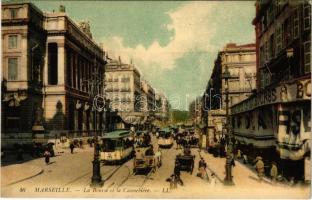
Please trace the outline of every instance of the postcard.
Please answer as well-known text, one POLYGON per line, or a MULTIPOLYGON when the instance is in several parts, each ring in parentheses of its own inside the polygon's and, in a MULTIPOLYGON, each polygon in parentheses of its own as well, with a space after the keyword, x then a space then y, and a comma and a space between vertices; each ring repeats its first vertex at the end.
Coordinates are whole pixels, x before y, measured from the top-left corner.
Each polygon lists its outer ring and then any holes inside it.
POLYGON ((1 73, 1 197, 6 198, 100 198, 191 199, 280 198, 311 199, 311 5, 309 1, 272 0, 240 1, 99 1, 85 0, 46 1, 40 0, 22 1, 8 0, 1 3, 2 64, 1 73))

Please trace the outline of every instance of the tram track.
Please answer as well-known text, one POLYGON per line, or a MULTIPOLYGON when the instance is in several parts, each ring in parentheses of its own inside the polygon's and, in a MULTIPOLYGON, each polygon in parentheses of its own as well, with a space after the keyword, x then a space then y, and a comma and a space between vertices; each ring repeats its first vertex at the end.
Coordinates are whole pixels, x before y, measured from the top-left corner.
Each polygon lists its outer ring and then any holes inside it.
MULTIPOLYGON (((120 166, 117 166, 110 170, 106 173, 101 176, 105 176, 108 175, 105 179, 104 181, 106 181, 110 179, 123 165, 118 165, 120 166)), ((75 182, 76 182, 81 179, 92 173, 92 170, 70 181, 63 185, 63 187, 67 186, 75 182)), ((102 165, 101 168, 105 166, 106 165, 102 165)))
POLYGON ((131 170, 129 166, 125 165, 124 166, 128 169, 128 173, 127 177, 116 187, 118 188, 124 185, 128 180, 135 179, 137 181, 142 180, 142 183, 137 187, 143 187, 143 186, 153 173, 153 172, 152 168, 147 175, 136 175, 135 173, 131 172, 131 170))

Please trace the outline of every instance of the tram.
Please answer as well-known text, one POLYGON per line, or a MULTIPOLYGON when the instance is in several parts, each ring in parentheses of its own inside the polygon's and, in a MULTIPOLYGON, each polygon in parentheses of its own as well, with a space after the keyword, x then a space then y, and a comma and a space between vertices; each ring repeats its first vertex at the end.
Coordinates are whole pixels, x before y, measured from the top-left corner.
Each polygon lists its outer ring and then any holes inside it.
POLYGON ((173 138, 171 132, 169 128, 164 128, 159 131, 158 146, 161 148, 171 148, 173 145, 173 138))
POLYGON ((102 145, 101 143, 100 159, 105 163, 120 163, 134 155, 133 138, 131 135, 129 130, 115 130, 117 131, 110 132, 105 135, 105 136, 101 137, 102 145))

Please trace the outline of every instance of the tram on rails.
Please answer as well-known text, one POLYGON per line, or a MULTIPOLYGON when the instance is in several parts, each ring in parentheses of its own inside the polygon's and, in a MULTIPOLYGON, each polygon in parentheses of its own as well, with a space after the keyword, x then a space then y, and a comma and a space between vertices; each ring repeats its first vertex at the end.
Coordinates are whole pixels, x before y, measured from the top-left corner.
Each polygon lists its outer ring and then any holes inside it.
POLYGON ((173 137, 171 133, 171 130, 168 128, 164 128, 159 131, 158 146, 161 148, 171 148, 173 145, 173 137))
POLYGON ((107 133, 105 136, 101 137, 102 145, 101 143, 100 155, 100 159, 105 163, 109 163, 116 164, 121 163, 127 159, 128 158, 132 157, 134 154, 133 138, 131 135, 129 130, 118 130, 107 133))

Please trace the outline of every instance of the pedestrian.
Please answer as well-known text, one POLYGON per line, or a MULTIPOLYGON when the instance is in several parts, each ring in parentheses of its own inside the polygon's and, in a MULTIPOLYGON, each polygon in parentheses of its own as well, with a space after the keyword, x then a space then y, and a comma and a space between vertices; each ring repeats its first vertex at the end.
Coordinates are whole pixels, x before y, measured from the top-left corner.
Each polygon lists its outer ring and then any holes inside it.
POLYGON ((183 187, 183 182, 180 177, 180 172, 181 168, 180 170, 180 164, 178 160, 176 160, 175 163, 174 172, 175 178, 176 178, 178 183, 180 183, 183 187))
POLYGON ((214 173, 211 173, 211 176, 210 185, 214 187, 216 185, 217 181, 216 177, 214 173))
POLYGON ((246 164, 248 163, 247 155, 245 154, 243 154, 243 163, 246 164))
POLYGON ((177 187, 177 180, 175 175, 173 173, 169 179, 170 185, 170 189, 176 189, 177 187))
POLYGON ((45 161, 46 164, 48 165, 50 161, 50 156, 51 156, 50 152, 46 149, 44 153, 45 161))
POLYGON ((257 156, 256 159, 256 165, 255 165, 258 176, 260 181, 262 181, 264 174, 264 164, 262 160, 262 157, 261 156, 257 156))
POLYGON ((71 154, 73 154, 74 148, 75 147, 73 143, 70 143, 70 146, 71 154))
POLYGON ((237 151, 236 158, 239 159, 242 157, 241 152, 241 150, 239 148, 237 151))
POLYGON ((271 179, 273 184, 275 184, 277 179, 278 174, 278 170, 275 162, 273 160, 272 165, 270 172, 271 179))
POLYGON ((156 159, 158 168, 161 166, 161 156, 162 154, 160 149, 158 148, 156 153, 155 154, 156 159))
POLYGON ((199 173, 198 171, 198 176, 203 179, 205 178, 206 173, 206 169, 207 165, 204 159, 203 158, 202 156, 199 162, 198 169, 199 173))

